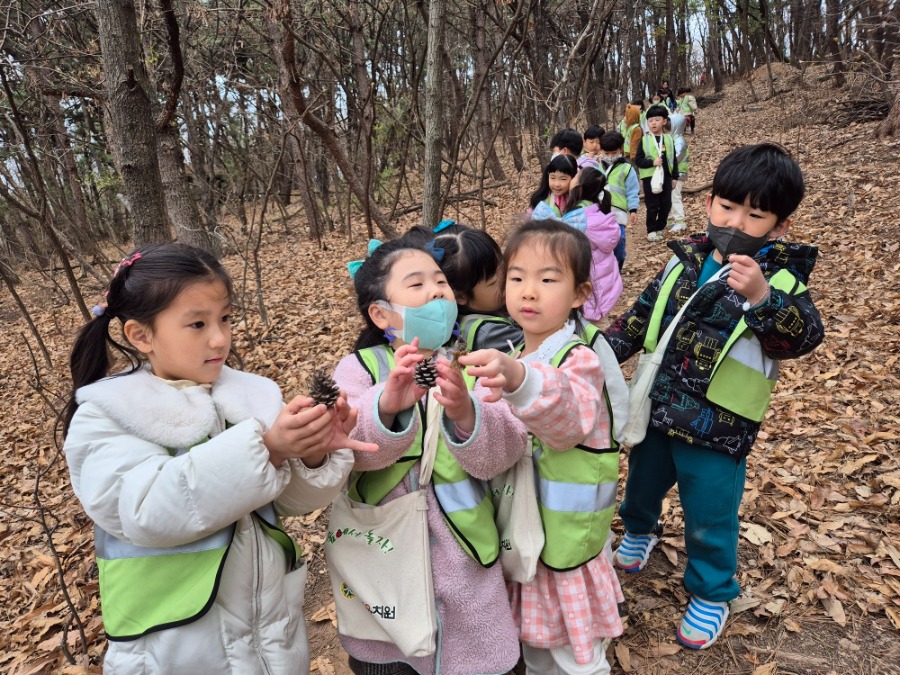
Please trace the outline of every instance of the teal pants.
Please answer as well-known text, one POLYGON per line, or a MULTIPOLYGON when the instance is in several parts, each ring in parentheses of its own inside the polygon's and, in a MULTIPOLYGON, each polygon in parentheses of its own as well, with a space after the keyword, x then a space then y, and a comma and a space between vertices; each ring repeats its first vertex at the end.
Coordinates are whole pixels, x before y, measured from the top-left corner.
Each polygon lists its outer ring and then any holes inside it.
POLYGON ((629 466, 624 499, 619 512, 626 531, 633 534, 648 534, 654 529, 661 514, 663 499, 672 486, 677 484, 684 514, 687 562, 684 578, 685 588, 693 594, 710 601, 731 601, 739 595, 740 588, 736 580, 739 525, 738 512, 745 484, 746 458, 739 461, 723 453, 693 446, 649 428, 645 440, 631 450, 628 462, 629 466))

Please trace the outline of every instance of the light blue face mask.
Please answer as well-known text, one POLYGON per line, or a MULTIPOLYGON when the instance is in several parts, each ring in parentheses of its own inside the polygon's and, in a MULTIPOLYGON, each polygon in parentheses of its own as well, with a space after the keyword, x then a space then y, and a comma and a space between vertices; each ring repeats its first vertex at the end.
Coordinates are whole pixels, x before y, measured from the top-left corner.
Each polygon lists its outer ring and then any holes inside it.
POLYGON ((433 351, 444 345, 451 337, 457 317, 457 305, 453 302, 441 298, 437 298, 419 307, 409 307, 383 301, 376 302, 380 306, 398 313, 403 321, 403 330, 398 336, 395 330, 394 334, 408 344, 418 337, 420 348, 433 351))

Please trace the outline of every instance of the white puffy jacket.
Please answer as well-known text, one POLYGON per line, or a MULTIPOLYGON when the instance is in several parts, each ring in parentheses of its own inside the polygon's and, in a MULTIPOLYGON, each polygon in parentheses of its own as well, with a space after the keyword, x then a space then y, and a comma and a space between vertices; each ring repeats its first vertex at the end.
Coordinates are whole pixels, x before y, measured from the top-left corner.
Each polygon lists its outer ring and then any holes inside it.
POLYGON ((78 407, 64 445, 74 490, 89 517, 112 536, 142 547, 171 547, 195 541, 236 522, 236 529, 214 604, 203 617, 186 625, 155 632, 133 641, 109 643, 104 673, 151 674, 233 673, 237 675, 307 673, 310 661, 302 608, 307 565, 286 574, 284 550, 259 528, 251 512, 273 501, 280 515, 299 515, 330 504, 354 464, 352 453, 345 449, 332 454, 321 467, 310 469, 297 459, 274 468, 261 437, 284 405, 278 386, 271 380, 226 368, 212 387, 166 382, 144 370, 99 381, 77 391, 78 407), (174 458, 166 450, 189 448, 209 436, 210 440, 174 458))

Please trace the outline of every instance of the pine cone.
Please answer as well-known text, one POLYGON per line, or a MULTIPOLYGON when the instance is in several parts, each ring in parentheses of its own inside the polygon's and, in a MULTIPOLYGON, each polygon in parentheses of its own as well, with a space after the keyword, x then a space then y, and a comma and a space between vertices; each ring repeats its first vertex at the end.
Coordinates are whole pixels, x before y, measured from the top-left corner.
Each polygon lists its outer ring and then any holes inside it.
POLYGON ((314 400, 316 404, 324 404, 330 408, 334 406, 340 394, 340 390, 333 378, 324 370, 316 370, 311 377, 311 382, 309 392, 309 396, 314 400))
POLYGON ((430 357, 417 364, 414 374, 414 381, 420 387, 428 389, 434 386, 438 376, 438 372, 435 363, 434 358, 430 357))
POLYGON ((456 340, 452 349, 451 350, 452 354, 451 367, 458 372, 462 374, 463 366, 459 362, 459 358, 468 354, 468 351, 466 347, 466 342, 460 334, 456 340))

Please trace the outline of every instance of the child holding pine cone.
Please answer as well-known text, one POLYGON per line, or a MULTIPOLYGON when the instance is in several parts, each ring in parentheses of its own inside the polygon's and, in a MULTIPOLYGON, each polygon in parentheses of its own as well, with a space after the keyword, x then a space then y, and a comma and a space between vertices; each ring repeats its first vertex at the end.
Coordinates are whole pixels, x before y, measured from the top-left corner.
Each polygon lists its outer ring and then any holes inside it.
POLYGON ((499 536, 494 520, 494 508, 486 481, 510 468, 522 454, 528 434, 506 406, 484 403, 490 392, 453 368, 441 349, 451 340, 457 318, 456 297, 431 252, 411 237, 370 245, 370 255, 364 261, 347 265, 353 274, 358 306, 366 324, 353 351, 339 363, 334 380, 360 414, 353 438, 379 445, 376 453, 358 453, 347 493, 352 500, 378 506, 411 493, 411 475, 418 475, 429 396, 441 404, 440 429, 431 483, 425 487, 431 565, 439 626, 437 650, 432 656, 406 657, 393 642, 355 638, 337 631, 356 675, 435 673, 458 675, 509 672, 519 660, 519 645, 500 565, 493 565, 499 555, 499 536), (407 471, 395 471, 398 463, 407 471))

